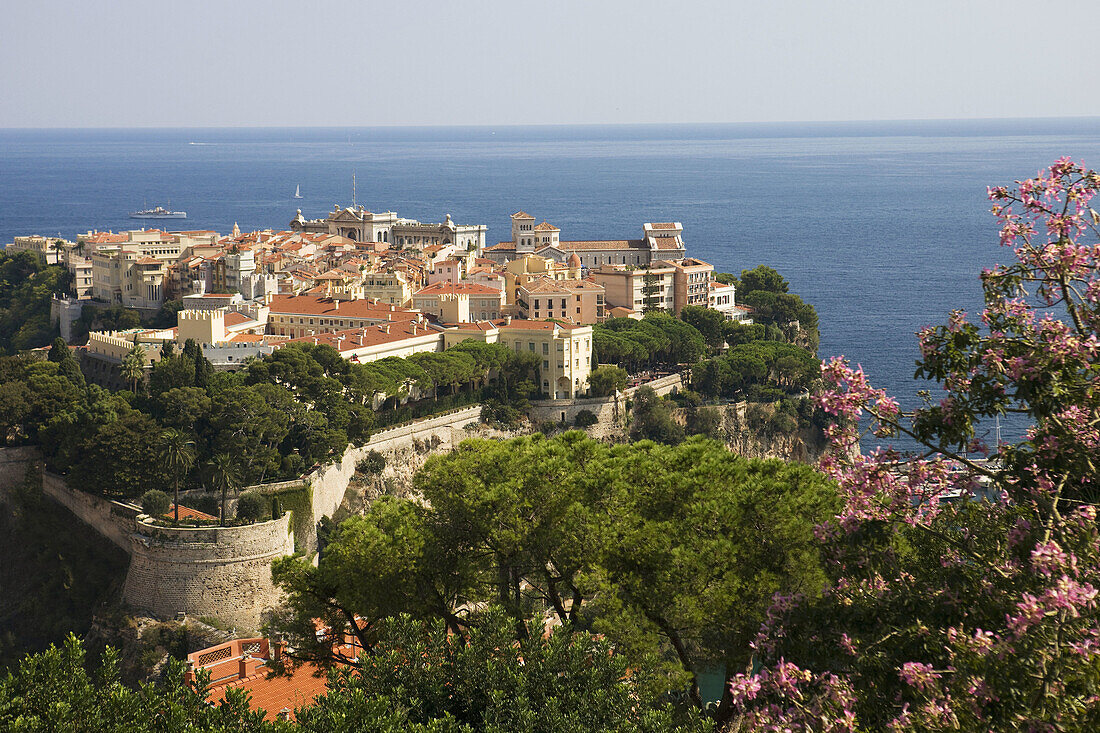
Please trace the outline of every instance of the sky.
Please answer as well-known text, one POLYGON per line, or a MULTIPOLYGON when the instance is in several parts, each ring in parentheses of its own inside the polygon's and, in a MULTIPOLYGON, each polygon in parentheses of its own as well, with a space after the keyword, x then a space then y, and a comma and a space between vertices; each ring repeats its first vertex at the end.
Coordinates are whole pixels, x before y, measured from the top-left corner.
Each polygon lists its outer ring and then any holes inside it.
POLYGON ((1100 2, 1048 0, 801 0, 315 0, 197 0, 166 2, 159 0, 5 0, 0 7, 0 127, 183 127, 688 123, 1100 116, 1100 77, 1090 67, 1092 35, 1100 23, 1100 2))

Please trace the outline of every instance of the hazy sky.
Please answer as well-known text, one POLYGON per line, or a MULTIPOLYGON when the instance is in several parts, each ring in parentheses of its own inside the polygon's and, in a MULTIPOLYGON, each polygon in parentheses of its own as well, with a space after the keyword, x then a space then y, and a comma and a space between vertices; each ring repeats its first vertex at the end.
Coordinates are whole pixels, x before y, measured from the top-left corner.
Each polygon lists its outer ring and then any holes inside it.
POLYGON ((1100 1, 1017 0, 668 0, 293 0, 98 0, 3 0, 0 13, 0 127, 441 125, 473 124, 707 122, 1062 116, 1100 115, 1100 78, 1092 67, 1093 37, 1100 24, 1100 1))

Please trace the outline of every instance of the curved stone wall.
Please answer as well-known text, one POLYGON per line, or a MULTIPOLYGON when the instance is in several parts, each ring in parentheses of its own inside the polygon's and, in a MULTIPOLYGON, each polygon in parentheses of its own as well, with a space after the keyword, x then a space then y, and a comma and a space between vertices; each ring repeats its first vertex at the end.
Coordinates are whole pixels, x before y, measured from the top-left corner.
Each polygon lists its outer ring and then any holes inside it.
POLYGON ((271 564, 274 559, 295 552, 289 513, 277 520, 235 527, 174 528, 157 526, 144 514, 135 520, 135 531, 131 538, 131 562, 123 592, 124 600, 132 607, 163 617, 172 617, 181 612, 202 616, 211 616, 242 631, 259 629, 263 612, 277 605, 280 594, 271 581, 271 564))

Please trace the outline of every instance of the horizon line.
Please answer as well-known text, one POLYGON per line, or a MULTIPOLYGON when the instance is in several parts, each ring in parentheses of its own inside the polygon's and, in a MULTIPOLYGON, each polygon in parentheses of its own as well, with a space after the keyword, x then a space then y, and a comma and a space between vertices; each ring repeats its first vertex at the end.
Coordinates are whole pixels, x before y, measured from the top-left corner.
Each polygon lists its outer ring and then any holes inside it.
POLYGON ((663 122, 567 122, 545 123, 476 123, 454 124, 410 123, 384 123, 364 125, 192 125, 175 126, 163 125, 114 126, 50 126, 42 127, 20 126, 0 126, 0 132, 31 131, 94 131, 213 130, 330 130, 353 129, 532 129, 594 127, 605 128, 624 127, 741 127, 756 126, 902 124, 937 123, 982 123, 997 122, 1008 123, 1069 122, 1100 121, 1100 115, 1089 115, 1022 117, 958 117, 851 119, 802 120, 663 122))

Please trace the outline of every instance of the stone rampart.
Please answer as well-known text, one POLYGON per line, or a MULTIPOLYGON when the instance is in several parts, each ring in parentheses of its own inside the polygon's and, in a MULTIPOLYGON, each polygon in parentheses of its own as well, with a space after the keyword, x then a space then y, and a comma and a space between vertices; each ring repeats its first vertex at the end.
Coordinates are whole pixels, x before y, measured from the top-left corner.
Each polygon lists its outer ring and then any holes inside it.
POLYGON ((536 423, 547 421, 572 423, 581 410, 588 410, 596 415, 599 426, 605 430, 610 428, 622 418, 623 398, 631 398, 637 390, 644 386, 652 389, 660 396, 678 392, 683 386, 683 380, 680 374, 671 374, 627 389, 617 395, 601 398, 581 398, 531 401, 527 416, 536 423))
POLYGON ((131 535, 134 530, 134 520, 141 511, 138 507, 104 499, 69 487, 63 477, 44 471, 42 479, 43 493, 66 508, 82 521, 108 540, 128 553, 131 552, 131 535))
POLYGON ((240 630, 259 629, 263 613, 277 605, 280 595, 271 578, 271 561, 294 552, 294 537, 290 527, 291 516, 288 512, 281 519, 234 527, 165 527, 156 525, 146 514, 136 517, 131 538, 131 561, 122 596, 130 606, 163 617, 172 617, 181 612, 196 616, 212 616, 240 630))
POLYGON ((40 461, 40 455, 34 446, 0 448, 0 498, 4 497, 10 491, 21 484, 25 478, 28 467, 40 461))
POLYGON ((443 445, 453 445, 455 431, 459 431, 468 424, 479 422, 481 408, 479 404, 443 415, 381 430, 374 434, 366 444, 360 447, 348 447, 340 461, 317 469, 306 477, 312 488, 313 536, 299 538, 300 545, 310 551, 315 551, 317 547, 315 529, 322 516, 331 516, 342 503, 358 463, 372 450, 383 452, 410 445, 417 440, 429 440, 434 437, 443 445))

